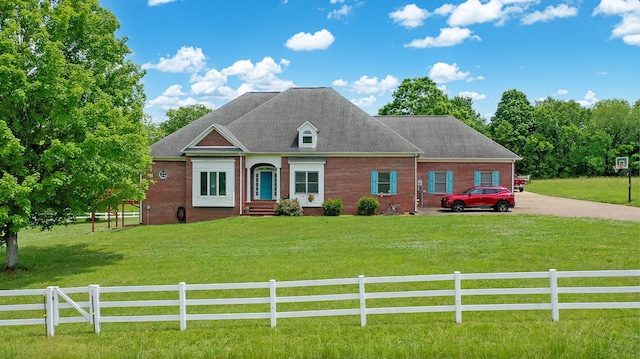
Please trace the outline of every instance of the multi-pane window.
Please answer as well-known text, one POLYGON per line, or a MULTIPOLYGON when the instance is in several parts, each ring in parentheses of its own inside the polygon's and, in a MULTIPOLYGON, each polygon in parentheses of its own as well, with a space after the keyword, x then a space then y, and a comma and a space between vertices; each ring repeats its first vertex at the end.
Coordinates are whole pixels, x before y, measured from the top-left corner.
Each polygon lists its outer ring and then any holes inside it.
POLYGON ((317 194, 319 187, 319 176, 317 171, 295 171, 295 193, 312 193, 317 194))
POLYGON ((483 186, 491 186, 493 183, 493 172, 480 172, 480 185, 483 186))
POLYGON ((453 181, 454 177, 453 175, 453 171, 428 171, 428 193, 435 194, 453 193, 453 181))
POLYGON ((474 174, 474 186, 496 186, 500 185, 500 171, 476 171, 474 174))
POLYGON ((434 192, 437 193, 447 193, 447 172, 445 171, 436 171, 434 174, 434 192))
POLYGON ((391 185, 391 173, 389 172, 384 172, 380 171, 382 172, 378 172, 378 184, 377 193, 390 193, 391 185))
POLYGON ((394 195, 397 194, 397 171, 371 171, 371 195, 390 194, 394 195))
POLYGON ((312 132, 309 130, 305 130, 303 133, 303 138, 302 136, 303 144, 311 144, 313 143, 313 139, 312 132))
POLYGON ((200 172, 200 196, 226 196, 226 172, 200 172))

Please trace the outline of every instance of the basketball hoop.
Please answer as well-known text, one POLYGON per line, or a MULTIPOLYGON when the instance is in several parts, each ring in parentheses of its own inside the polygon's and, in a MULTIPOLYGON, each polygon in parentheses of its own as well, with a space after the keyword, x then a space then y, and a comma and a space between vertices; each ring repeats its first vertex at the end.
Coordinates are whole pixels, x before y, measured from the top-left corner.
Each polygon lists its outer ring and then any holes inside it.
POLYGON ((616 174, 617 173, 623 169, 628 169, 629 161, 628 157, 616 157, 615 164, 613 167, 616 174))

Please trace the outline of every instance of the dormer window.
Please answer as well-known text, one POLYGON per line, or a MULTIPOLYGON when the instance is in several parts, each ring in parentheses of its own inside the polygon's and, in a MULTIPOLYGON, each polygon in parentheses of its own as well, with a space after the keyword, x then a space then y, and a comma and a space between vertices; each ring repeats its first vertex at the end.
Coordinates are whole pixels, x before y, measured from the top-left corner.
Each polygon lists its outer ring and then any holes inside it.
POLYGON ((305 130, 302 135, 302 143, 305 144, 312 144, 313 142, 313 136, 311 131, 309 130, 305 130))
POLYGON ((317 135, 318 131, 317 128, 307 121, 302 125, 298 129, 298 146, 301 148, 315 148, 317 144, 317 135))

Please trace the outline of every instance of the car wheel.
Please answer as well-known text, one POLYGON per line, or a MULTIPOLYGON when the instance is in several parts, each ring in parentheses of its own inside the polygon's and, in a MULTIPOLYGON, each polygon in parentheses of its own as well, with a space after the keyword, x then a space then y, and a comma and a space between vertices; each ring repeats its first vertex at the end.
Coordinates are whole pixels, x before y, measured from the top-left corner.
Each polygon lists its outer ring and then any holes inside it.
POLYGON ((500 201, 496 204, 495 209, 500 212, 507 212, 509 209, 509 204, 507 201, 501 200, 503 201, 500 201))
POLYGON ((451 208, 451 210, 455 212, 459 212, 463 211, 465 206, 464 202, 460 201, 455 201, 457 202, 454 202, 451 208))
POLYGON ((519 188, 519 192, 523 192, 524 190, 524 188, 519 188))

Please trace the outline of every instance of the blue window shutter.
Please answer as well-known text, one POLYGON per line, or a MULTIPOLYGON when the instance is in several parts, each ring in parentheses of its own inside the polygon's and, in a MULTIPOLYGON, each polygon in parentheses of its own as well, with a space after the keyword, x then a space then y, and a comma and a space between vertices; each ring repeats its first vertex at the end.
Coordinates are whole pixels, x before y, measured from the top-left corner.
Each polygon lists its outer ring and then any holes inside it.
POLYGON ((428 193, 434 193, 435 191, 435 172, 433 171, 429 171, 428 174, 428 193))
POLYGON ((378 179, 378 172, 376 171, 372 171, 371 174, 371 193, 372 195, 376 195, 377 193, 378 183, 377 185, 378 179))
POLYGON ((481 183, 481 172, 479 171, 475 171, 474 174, 474 186, 479 186, 481 183))
POLYGON ((447 171, 447 177, 446 190, 448 194, 454 193, 453 192, 453 171, 447 171))
POLYGON ((396 195, 397 193, 397 171, 391 171, 390 174, 390 192, 392 195, 396 195))
POLYGON ((495 171, 494 170, 492 179, 493 181, 493 186, 499 186, 500 184, 500 173, 499 171, 495 171))

